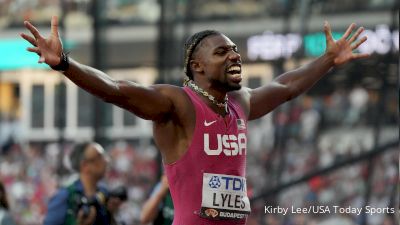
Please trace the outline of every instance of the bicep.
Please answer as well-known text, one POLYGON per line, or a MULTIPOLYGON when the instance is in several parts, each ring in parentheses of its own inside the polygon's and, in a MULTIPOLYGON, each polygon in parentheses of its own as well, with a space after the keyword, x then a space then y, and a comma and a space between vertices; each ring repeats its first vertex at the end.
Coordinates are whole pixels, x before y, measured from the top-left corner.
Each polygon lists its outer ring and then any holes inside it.
POLYGON ((133 113, 141 118, 150 120, 157 121, 165 119, 171 113, 173 109, 173 102, 171 99, 171 88, 166 85, 156 85, 145 87, 139 84, 133 82, 127 81, 116 81, 117 96, 114 96, 112 102, 133 113))
POLYGON ((293 97, 290 90, 288 86, 275 81, 272 81, 271 83, 261 87, 254 89, 250 90, 250 107, 249 120, 257 119, 265 115, 273 110, 281 104, 289 100, 293 97))

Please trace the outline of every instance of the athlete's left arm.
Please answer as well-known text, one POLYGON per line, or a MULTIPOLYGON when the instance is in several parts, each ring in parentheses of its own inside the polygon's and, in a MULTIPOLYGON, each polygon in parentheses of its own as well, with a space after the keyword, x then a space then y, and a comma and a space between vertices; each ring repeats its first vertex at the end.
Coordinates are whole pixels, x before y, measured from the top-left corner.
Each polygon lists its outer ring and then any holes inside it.
POLYGON ((363 54, 353 53, 353 50, 357 49, 367 39, 365 36, 357 40, 358 36, 364 30, 361 26, 352 36, 351 34, 355 27, 354 23, 350 25, 343 36, 338 40, 333 39, 330 26, 326 21, 324 25, 324 30, 326 38, 326 45, 327 47, 324 55, 301 67, 295 70, 287 72, 279 76, 269 84, 252 90, 250 90, 250 103, 249 120, 256 119, 263 116, 274 109, 281 104, 294 98, 308 90, 332 68, 332 67, 342 65, 356 59, 368 57, 368 54, 363 54))

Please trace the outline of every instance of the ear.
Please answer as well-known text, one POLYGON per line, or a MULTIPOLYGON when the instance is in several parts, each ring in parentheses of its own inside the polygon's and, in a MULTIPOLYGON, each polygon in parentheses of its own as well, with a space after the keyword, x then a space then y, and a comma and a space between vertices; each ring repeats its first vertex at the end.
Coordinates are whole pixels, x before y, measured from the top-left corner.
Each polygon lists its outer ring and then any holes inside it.
POLYGON ((199 61, 195 60, 191 60, 190 63, 190 67, 192 70, 193 71, 198 73, 202 73, 203 72, 203 68, 201 63, 199 61))

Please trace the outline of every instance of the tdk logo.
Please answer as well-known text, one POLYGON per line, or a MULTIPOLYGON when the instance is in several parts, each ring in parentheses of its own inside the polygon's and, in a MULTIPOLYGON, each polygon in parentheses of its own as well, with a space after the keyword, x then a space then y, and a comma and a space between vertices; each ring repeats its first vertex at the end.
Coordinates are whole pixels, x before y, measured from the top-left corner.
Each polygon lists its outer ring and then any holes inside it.
POLYGON ((213 188, 217 189, 221 187, 221 188, 225 190, 236 191, 242 191, 242 192, 246 191, 246 180, 242 178, 227 176, 220 176, 222 177, 217 176, 213 176, 210 178, 209 185, 212 189, 213 188))
POLYGON ((245 133, 239 133, 238 136, 234 135, 229 135, 225 134, 225 135, 218 134, 216 135, 217 141, 217 148, 215 149, 210 149, 210 138, 208 133, 204 133, 204 150, 207 155, 219 155, 223 152, 226 156, 234 156, 239 155, 246 154, 246 147, 247 139, 245 133))
POLYGON ((218 176, 213 176, 210 178, 209 185, 211 188, 219 188, 221 186, 221 182, 218 176))

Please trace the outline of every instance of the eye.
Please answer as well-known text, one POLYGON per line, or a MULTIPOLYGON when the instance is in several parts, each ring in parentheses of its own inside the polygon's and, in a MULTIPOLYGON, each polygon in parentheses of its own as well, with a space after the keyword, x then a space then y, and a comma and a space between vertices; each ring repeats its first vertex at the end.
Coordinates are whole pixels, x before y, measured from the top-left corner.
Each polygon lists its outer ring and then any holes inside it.
POLYGON ((222 55, 226 54, 226 51, 224 50, 218 50, 214 53, 218 55, 222 55))
POLYGON ((238 53, 239 52, 237 46, 233 46, 232 48, 234 52, 238 53))

